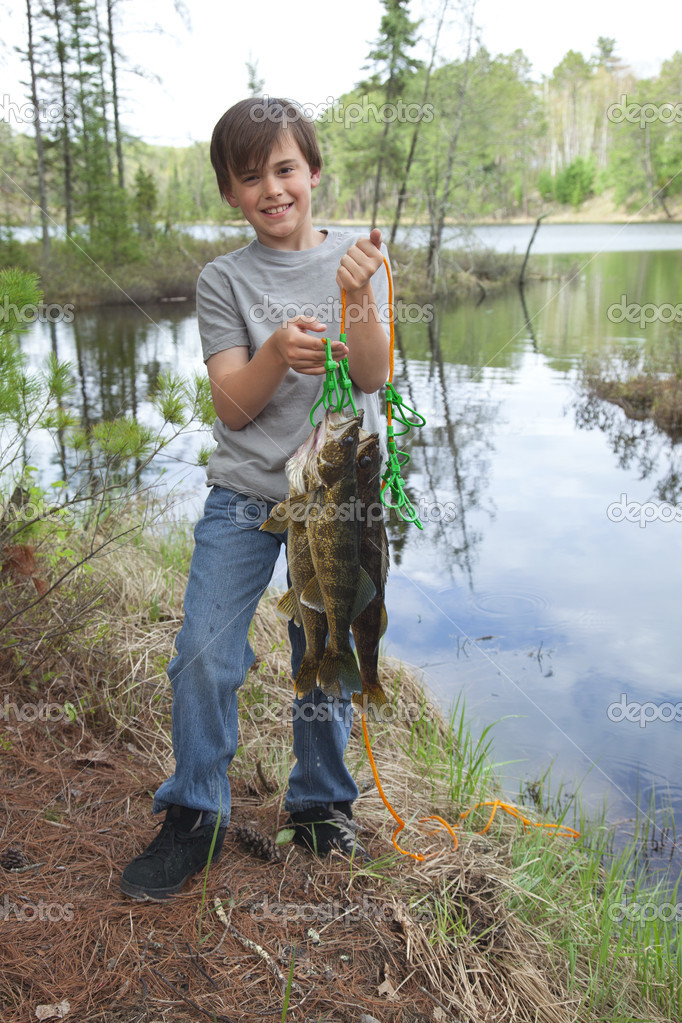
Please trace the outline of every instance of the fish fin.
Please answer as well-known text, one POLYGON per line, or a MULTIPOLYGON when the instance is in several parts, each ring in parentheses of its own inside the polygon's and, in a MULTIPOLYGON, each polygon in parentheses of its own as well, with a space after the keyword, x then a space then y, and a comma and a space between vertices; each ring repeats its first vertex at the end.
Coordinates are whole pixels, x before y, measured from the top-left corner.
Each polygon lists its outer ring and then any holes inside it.
POLYGON ((276 612, 288 619, 293 619, 298 626, 302 624, 299 602, 292 586, 280 599, 276 606, 276 612))
POLYGON ((352 693, 352 704, 371 719, 375 721, 382 721, 392 718, 392 709, 385 692, 378 681, 364 686, 361 693, 352 693))
POLYGON ((301 603, 306 606, 321 613, 325 613, 325 607, 317 576, 313 576, 305 586, 299 598, 301 603))
POLYGON ((352 650, 337 652, 327 647, 317 673, 317 681, 319 685, 327 695, 335 695, 338 691, 339 683, 352 692, 361 692, 362 686, 361 678, 356 659, 352 650))
POLYGON ((358 585, 355 600, 351 614, 351 621, 358 617, 374 597, 376 593, 376 589, 375 585, 366 571, 360 566, 358 577, 358 585))
POLYGON ((317 686, 317 673, 318 665, 315 660, 304 655, 294 683, 297 697, 303 697, 317 686))
POLYGON ((385 604, 382 604, 380 619, 379 638, 383 637, 387 629, 388 623, 388 619, 385 604))
POLYGON ((259 526, 259 530, 274 533, 281 533, 287 530, 289 523, 289 498, 274 507, 269 518, 259 526))
POLYGON ((281 533, 287 530, 291 521, 295 521, 304 514, 301 509, 310 502, 313 496, 310 492, 287 497, 273 508, 270 516, 259 528, 260 530, 275 533, 281 533))

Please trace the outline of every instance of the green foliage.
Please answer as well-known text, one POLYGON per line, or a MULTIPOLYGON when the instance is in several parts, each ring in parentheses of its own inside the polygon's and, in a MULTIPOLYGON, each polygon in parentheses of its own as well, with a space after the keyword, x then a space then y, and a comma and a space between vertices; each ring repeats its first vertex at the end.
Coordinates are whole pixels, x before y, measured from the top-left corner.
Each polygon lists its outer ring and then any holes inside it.
POLYGON ((538 177, 538 190, 543 200, 548 201, 552 200, 554 197, 554 181, 550 171, 546 168, 542 168, 538 177))
POLYGON ((135 192, 133 201, 139 233, 145 237, 151 237, 154 230, 154 220, 158 199, 156 184, 153 175, 149 172, 145 172, 143 168, 139 165, 135 178, 135 192))
MULTIPOLYGON (((210 385, 198 376, 188 381, 168 374, 159 379, 153 397, 159 420, 156 426, 145 425, 126 415, 83 424, 69 410, 74 384, 70 365, 49 354, 40 372, 28 371, 17 343, 17 334, 25 325, 21 315, 13 310, 40 303, 41 297, 35 276, 12 268, 0 271, 0 300, 9 311, 0 331, 0 535, 4 544, 25 545, 30 542, 36 550, 44 550, 42 575, 50 574, 49 591, 88 570, 90 559, 131 541, 145 525, 145 511, 132 512, 136 495, 140 492, 141 473, 184 430, 211 427, 216 413, 210 414, 210 385), (27 464, 26 454, 38 429, 50 437, 59 456, 62 478, 47 484, 41 480, 35 468, 27 464)), ((0 618, 0 632, 39 600, 47 588, 41 578, 42 590, 10 588, 6 577, 2 578, 6 598, 0 618)))
POLYGON ((578 157, 557 175, 554 185, 554 192, 558 202, 572 204, 577 209, 588 196, 592 194, 595 172, 593 162, 578 157))
POLYGON ((32 321, 27 315, 27 310, 34 310, 39 306, 42 296, 38 283, 38 275, 15 267, 7 267, 0 270, 0 338, 13 337, 27 330, 32 321))

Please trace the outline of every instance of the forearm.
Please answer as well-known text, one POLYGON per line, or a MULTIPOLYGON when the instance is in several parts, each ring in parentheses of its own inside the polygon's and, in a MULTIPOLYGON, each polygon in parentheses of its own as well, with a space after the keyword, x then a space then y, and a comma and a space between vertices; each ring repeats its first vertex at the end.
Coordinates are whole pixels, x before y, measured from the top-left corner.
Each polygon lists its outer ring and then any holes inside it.
POLYGON ((387 381, 389 370, 389 339, 378 312, 371 283, 351 292, 346 292, 347 312, 346 321, 349 371, 353 382, 366 393, 372 393, 379 389, 387 381))
POLYGON ((273 397, 285 377, 289 367, 267 341, 243 367, 222 375, 216 380, 210 381, 214 407, 218 418, 232 430, 240 430, 260 413, 273 397))

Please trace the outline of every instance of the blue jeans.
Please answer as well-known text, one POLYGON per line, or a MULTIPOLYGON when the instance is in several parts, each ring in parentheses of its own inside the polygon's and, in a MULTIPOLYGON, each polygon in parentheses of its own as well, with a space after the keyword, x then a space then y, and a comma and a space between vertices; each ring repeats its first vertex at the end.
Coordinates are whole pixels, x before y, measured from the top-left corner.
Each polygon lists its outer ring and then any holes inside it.
MULTIPOLYGON (((231 797, 227 771, 238 747, 238 690, 255 658, 246 636, 257 606, 271 578, 285 534, 262 533, 258 528, 274 505, 221 487, 213 487, 206 499, 204 514, 195 527, 195 544, 184 602, 185 617, 176 641, 177 654, 167 667, 173 691, 172 733, 176 770, 156 791, 152 810, 155 814, 174 804, 209 812, 208 822, 221 810, 221 824, 230 821, 231 797)), ((289 777, 284 809, 293 812, 333 802, 355 801, 359 791, 343 760, 352 721, 351 700, 328 700, 318 687, 301 699, 292 699, 293 749, 296 761, 289 777)), ((298 671, 305 647, 304 630, 290 621, 289 632, 292 648, 292 679, 298 671)))

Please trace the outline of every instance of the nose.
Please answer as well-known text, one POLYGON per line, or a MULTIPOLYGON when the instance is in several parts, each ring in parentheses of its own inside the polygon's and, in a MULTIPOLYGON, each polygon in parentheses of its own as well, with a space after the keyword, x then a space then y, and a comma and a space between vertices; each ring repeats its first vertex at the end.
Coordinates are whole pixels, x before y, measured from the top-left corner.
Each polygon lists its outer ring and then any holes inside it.
POLYGON ((265 177, 263 184, 264 194, 268 198, 280 195, 282 190, 280 181, 273 173, 265 177))

